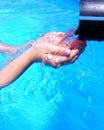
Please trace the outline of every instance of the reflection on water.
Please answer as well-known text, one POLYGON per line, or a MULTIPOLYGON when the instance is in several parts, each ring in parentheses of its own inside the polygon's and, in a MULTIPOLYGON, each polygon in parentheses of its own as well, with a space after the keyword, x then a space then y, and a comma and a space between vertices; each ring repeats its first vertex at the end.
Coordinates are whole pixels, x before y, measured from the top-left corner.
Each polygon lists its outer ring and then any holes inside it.
MULTIPOLYGON (((91 41, 93 42, 87 42, 87 47, 85 51, 81 56, 74 64, 65 66, 58 69, 54 69, 48 66, 42 66, 39 64, 34 64, 17 80, 12 84, 5 88, 0 91, 0 130, 15 130, 13 129, 20 130, 27 129, 36 130, 60 130, 76 130, 103 130, 104 126, 103 123, 104 117, 103 112, 104 114, 104 90, 103 86, 104 82, 103 78, 104 64, 103 55, 104 57, 103 50, 104 46, 103 42, 100 43, 91 41)), ((78 21, 78 0, 73 1, 63 0, 65 1, 60 0, 56 1, 49 0, 48 2, 45 0, 32 0, 31 2, 28 0, 23 1, 21 0, 17 1, 15 0, 13 1, 8 0, 1 2, 0 7, 0 26, 0 30, 1 40, 6 43, 14 45, 19 45, 24 43, 31 39, 35 39, 42 33, 49 31, 66 31, 72 27, 77 27, 78 21), (75 6, 73 5, 75 2, 75 6)), ((9 58, 2 55, 0 55, 0 62, 6 60, 9 58)), ((2 68, 1 64, 0 68, 2 68)))

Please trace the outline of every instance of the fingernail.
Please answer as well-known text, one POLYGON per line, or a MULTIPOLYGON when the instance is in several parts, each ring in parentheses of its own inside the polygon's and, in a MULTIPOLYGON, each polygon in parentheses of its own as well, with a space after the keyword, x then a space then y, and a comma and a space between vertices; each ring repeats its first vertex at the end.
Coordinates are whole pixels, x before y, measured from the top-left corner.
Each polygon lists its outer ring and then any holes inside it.
POLYGON ((48 59, 52 59, 52 55, 50 54, 48 54, 48 59))
POLYGON ((70 54, 70 50, 68 49, 66 49, 65 52, 66 55, 69 55, 70 54))
POLYGON ((60 58, 58 56, 55 61, 57 64, 59 62, 60 58))

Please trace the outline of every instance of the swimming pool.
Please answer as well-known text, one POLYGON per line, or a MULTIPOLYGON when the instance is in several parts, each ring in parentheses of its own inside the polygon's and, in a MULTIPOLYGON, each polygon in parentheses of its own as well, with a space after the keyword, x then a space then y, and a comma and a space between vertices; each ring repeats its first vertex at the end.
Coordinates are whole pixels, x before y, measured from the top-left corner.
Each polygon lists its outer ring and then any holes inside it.
MULTIPOLYGON (((103 52, 104 44, 103 42, 97 43, 99 42, 90 41, 92 42, 87 42, 87 47, 84 53, 80 57, 74 64, 64 66, 58 69, 55 69, 48 66, 42 66, 38 63, 31 66, 20 78, 10 85, 0 91, 0 130, 50 130, 103 130, 104 128, 104 90, 104 82, 103 78, 104 66, 103 52)), ((32 39, 36 39, 42 34, 48 31, 66 31, 70 28, 74 27, 76 28, 78 24, 79 12, 79 0, 59 0, 55 1, 51 0, 13 0, 5 0, 0 3, 0 40, 6 43, 13 45, 21 45, 28 41, 32 39)), ((5 56, 0 54, 0 63, 3 62, 4 64, 0 64, 0 68, 2 68, 9 56, 5 56)))

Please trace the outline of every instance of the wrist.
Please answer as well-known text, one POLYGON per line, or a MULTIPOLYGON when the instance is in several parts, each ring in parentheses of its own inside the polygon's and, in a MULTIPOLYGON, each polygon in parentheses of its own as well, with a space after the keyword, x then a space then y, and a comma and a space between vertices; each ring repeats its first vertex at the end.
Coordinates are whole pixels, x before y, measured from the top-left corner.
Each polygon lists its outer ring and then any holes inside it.
POLYGON ((38 45, 34 44, 36 45, 33 45, 29 50, 30 55, 29 53, 31 61, 32 62, 37 62, 42 60, 41 57, 41 53, 39 49, 38 45))

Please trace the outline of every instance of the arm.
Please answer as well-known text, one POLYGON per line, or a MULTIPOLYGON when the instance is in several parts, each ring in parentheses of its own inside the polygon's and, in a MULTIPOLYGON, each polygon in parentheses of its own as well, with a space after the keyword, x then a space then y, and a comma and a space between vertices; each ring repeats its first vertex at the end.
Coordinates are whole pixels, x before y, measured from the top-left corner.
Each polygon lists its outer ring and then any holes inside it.
POLYGON ((38 45, 34 45, 25 52, 18 57, 3 69, 0 72, 0 86, 1 88, 7 85, 19 77, 33 62, 39 61, 43 61, 52 65, 53 66, 57 65, 57 60, 55 59, 56 57, 51 58, 47 56, 49 55, 47 54, 57 55, 55 54, 63 55, 64 58, 66 56, 64 55, 69 55, 70 51, 69 50, 62 47, 60 47, 50 44, 40 44, 38 45))
POLYGON ((0 42, 0 52, 6 54, 12 54, 16 52, 16 51, 22 47, 23 46, 18 46, 14 47, 16 46, 11 46, 0 42))
POLYGON ((76 40, 67 46, 66 47, 63 43, 58 42, 63 38, 64 34, 62 33, 58 33, 52 32, 54 33, 48 33, 45 35, 39 38, 37 41, 39 44, 34 44, 33 42, 33 46, 26 51, 18 57, 7 66, 3 69, 0 72, 0 87, 3 87, 7 85, 19 77, 33 62, 40 61, 44 61, 46 63, 50 64, 52 66, 56 67, 60 65, 62 63, 71 63, 75 61, 78 57, 82 51, 85 47, 85 42, 83 41, 76 40), (60 45, 58 44, 60 43, 60 45))
POLYGON ((32 63, 31 55, 30 51, 32 50, 30 49, 18 57, 3 69, 0 71, 0 87, 5 86, 14 80, 32 63))

